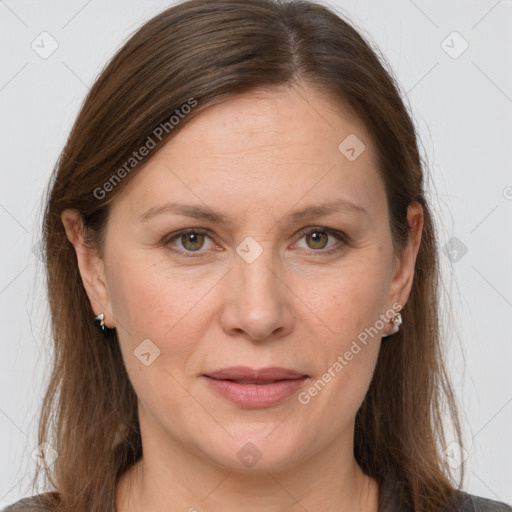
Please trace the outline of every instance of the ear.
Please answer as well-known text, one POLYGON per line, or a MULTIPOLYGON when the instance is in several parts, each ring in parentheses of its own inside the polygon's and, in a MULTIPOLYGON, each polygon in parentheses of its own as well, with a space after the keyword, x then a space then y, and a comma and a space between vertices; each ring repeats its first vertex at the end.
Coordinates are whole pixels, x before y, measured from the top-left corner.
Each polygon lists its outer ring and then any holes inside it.
POLYGON ((83 284, 91 304, 92 309, 96 315, 102 313, 105 315, 104 322, 107 327, 114 327, 111 305, 105 275, 104 262, 98 255, 96 250, 86 243, 84 224, 79 210, 69 208, 64 210, 61 215, 61 219, 68 239, 75 249, 79 269, 83 284))
POLYGON ((414 277, 415 264, 421 240, 424 218, 422 206, 416 200, 408 206, 407 219, 410 233, 408 242, 399 257, 397 256, 393 272, 392 280, 390 285, 389 302, 391 304, 398 303, 403 308, 409 297, 414 277))

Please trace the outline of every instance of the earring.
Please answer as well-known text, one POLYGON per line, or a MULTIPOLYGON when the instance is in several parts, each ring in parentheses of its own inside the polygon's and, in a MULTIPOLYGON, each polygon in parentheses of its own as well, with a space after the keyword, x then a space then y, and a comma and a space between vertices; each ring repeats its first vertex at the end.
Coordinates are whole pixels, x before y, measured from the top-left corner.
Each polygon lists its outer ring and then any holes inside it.
POLYGON ((104 321, 105 317, 104 313, 100 313, 94 318, 94 322, 98 329, 103 333, 106 338, 111 339, 115 332, 115 328, 110 328, 106 326, 104 321))
POLYGON ((398 331, 403 322, 402 318, 400 313, 397 313, 394 317, 392 321, 393 323, 393 333, 399 332, 398 331))
POLYGON ((105 332, 106 327, 104 321, 104 313, 100 313, 95 317, 94 321, 97 327, 103 332, 105 332))
POLYGON ((399 329, 403 322, 402 317, 400 313, 395 314, 395 315, 392 320, 393 326, 393 332, 390 334, 383 335, 383 337, 387 337, 398 332, 399 329))

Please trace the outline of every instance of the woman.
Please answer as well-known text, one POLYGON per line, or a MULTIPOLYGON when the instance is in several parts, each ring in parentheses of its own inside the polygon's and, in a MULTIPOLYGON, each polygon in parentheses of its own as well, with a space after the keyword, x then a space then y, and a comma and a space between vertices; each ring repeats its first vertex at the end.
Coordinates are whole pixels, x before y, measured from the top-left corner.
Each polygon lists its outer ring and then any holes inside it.
POLYGON ((512 510, 505 504, 467 495, 453 480, 443 446, 462 446, 454 397, 445 372, 439 339, 437 242, 427 199, 414 126, 391 77, 371 48, 349 24, 323 6, 307 2, 192 0, 170 8, 146 23, 114 57, 93 86, 81 110, 53 175, 44 219, 45 253, 56 359, 43 406, 39 434, 46 478, 54 491, 23 499, 5 510, 155 512, 174 510, 205 511, 426 511, 512 510), (447 404, 458 439, 446 438, 440 417, 447 404))

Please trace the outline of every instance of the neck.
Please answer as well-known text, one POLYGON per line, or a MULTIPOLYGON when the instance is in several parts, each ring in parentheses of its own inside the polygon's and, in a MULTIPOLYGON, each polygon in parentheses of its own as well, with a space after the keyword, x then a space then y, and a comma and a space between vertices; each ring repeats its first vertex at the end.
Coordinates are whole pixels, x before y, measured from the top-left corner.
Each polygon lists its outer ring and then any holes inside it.
POLYGON ((146 439, 142 436, 144 456, 120 477, 116 491, 116 512, 167 512, 171 510, 194 512, 213 511, 232 512, 242 510, 246 512, 282 512, 312 510, 321 510, 325 512, 378 512, 378 483, 363 473, 353 456, 352 431, 339 436, 324 450, 288 469, 279 471, 255 470, 240 472, 221 467, 199 454, 195 454, 177 441, 153 435, 146 439))

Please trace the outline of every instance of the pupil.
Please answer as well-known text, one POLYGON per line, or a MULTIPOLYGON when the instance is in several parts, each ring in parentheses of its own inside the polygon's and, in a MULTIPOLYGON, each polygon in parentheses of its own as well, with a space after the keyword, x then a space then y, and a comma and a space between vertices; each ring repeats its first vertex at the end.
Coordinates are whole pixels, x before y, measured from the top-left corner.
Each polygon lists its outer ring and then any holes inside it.
MULTIPOLYGON (((198 234, 194 233, 190 233, 186 235, 185 234, 186 243, 189 243, 193 245, 198 243, 198 234)), ((313 240, 313 243, 320 243, 321 238, 324 233, 320 232, 314 232, 309 235, 313 240)), ((191 250, 197 249, 197 247, 196 246, 195 248, 191 250)))
POLYGON ((323 248, 325 245, 326 244, 321 244, 321 238, 325 233, 321 232, 311 232, 310 235, 312 239, 312 243, 315 244, 316 244, 320 243, 321 245, 320 247, 318 246, 314 246, 314 248, 323 248))
POLYGON ((198 237, 203 236, 196 233, 191 233, 184 235, 185 237, 185 247, 186 247, 190 250, 196 250, 200 248, 201 247, 194 246, 194 244, 200 244, 198 241, 198 237), (192 247, 186 245, 191 243, 192 247))

